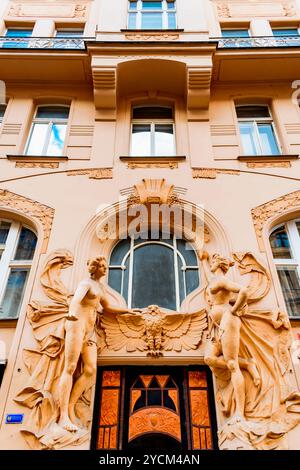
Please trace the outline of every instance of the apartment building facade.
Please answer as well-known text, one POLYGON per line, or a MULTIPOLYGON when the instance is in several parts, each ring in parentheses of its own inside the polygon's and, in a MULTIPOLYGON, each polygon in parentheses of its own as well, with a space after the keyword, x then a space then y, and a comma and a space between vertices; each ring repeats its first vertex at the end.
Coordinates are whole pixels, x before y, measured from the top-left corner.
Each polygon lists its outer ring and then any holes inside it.
POLYGON ((95 0, 2 0, 0 6, 0 255, 0 449, 75 449, 127 450, 134 449, 195 450, 216 449, 300 449, 300 176, 300 1, 272 0, 163 0, 159 1, 95 0), (89 277, 93 280, 77 310, 88 323, 67 318, 83 280, 89 277), (70 378, 69 423, 62 421, 63 377, 70 378), (94 292, 93 259, 106 283, 105 293, 94 292), (87 312, 94 299, 101 301, 97 318, 87 312), (157 207, 172 214, 166 219, 155 211, 157 207), (86 333, 81 337, 76 325, 80 323, 86 333))

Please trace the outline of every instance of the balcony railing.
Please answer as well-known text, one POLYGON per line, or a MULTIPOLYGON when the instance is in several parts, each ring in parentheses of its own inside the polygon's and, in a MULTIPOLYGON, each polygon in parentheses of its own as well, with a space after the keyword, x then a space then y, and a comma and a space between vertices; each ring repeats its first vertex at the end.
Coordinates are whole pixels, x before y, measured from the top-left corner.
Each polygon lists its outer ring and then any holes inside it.
POLYGON ((295 36, 288 36, 276 37, 272 36, 258 37, 231 37, 233 38, 226 37, 211 38, 212 41, 218 41, 218 48, 263 48, 286 47, 300 47, 300 35, 295 36))
POLYGON ((85 50, 85 42, 88 40, 95 40, 95 38, 65 38, 49 37, 45 38, 29 37, 18 38, 6 37, 0 37, 0 49, 52 49, 85 50))
MULTIPOLYGON (((95 41, 96 37, 90 38, 76 38, 72 37, 68 38, 49 37, 45 38, 29 37, 20 37, 16 38, 3 36, 0 39, 0 49, 33 49, 84 50, 86 49, 85 43, 88 41, 95 41)), ((276 37, 272 36, 258 37, 220 37, 210 38, 210 42, 218 42, 218 48, 264 48, 287 47, 300 47, 300 35, 296 36, 290 36, 276 37)))

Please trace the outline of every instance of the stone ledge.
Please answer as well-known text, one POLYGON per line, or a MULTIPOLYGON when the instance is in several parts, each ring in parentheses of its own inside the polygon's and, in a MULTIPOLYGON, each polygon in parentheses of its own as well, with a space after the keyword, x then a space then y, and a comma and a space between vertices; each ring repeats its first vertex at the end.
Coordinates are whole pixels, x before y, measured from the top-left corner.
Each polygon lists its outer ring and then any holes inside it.
POLYGON ((237 159, 242 162, 264 163, 274 162, 278 163, 279 162, 295 160, 299 159, 299 155, 293 154, 290 155, 286 154, 280 154, 278 155, 261 155, 249 156, 245 155, 241 156, 238 156, 237 159))
POLYGON ((31 163, 58 163, 62 161, 67 161, 70 159, 66 156, 55 156, 51 157, 47 156, 41 156, 21 155, 7 155, 6 158, 10 161, 16 162, 31 163))

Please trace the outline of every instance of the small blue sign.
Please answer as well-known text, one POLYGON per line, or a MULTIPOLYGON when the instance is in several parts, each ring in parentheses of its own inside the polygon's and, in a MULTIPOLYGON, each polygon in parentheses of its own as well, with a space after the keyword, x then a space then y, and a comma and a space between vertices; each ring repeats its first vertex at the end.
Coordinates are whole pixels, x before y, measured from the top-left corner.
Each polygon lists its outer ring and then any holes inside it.
POLYGON ((24 414, 7 414, 5 423, 8 424, 22 424, 23 422, 24 414))

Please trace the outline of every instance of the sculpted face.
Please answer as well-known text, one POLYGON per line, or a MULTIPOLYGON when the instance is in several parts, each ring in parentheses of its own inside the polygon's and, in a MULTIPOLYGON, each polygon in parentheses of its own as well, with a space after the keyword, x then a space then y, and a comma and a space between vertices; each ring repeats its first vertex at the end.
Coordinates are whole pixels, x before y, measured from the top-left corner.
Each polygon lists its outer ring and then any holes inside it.
POLYGON ((99 260, 99 258, 97 259, 91 260, 88 265, 89 267, 89 271, 92 277, 92 278, 96 279, 100 279, 100 278, 105 276, 108 268, 106 260, 104 259, 99 260))
POLYGON ((210 265, 211 271, 213 273, 215 273, 218 268, 221 268, 224 273, 226 274, 229 269, 234 263, 231 262, 225 258, 222 257, 218 255, 213 255, 210 265))
POLYGON ((97 273, 98 273, 100 277, 104 277, 106 275, 108 267, 107 264, 108 263, 104 260, 102 260, 100 264, 98 266, 97 273))

